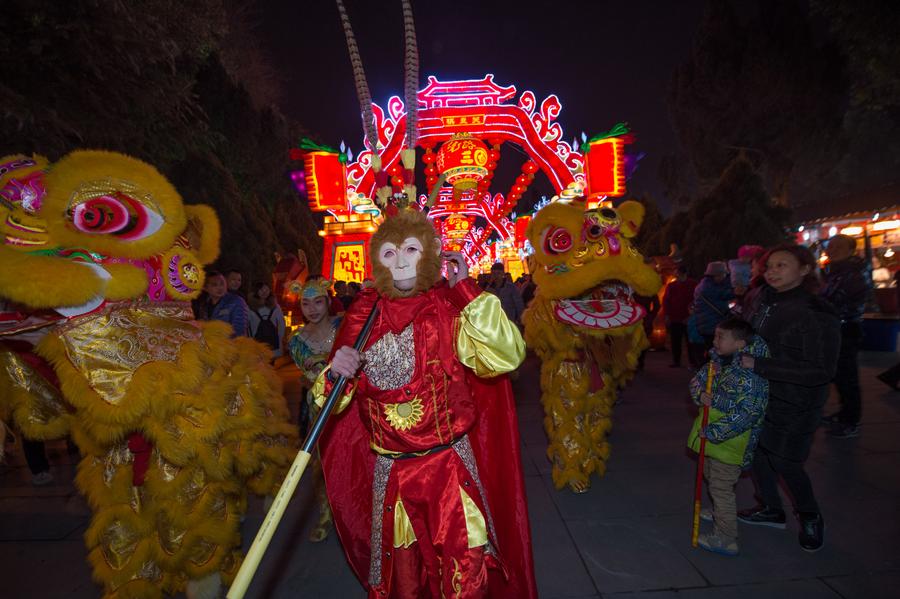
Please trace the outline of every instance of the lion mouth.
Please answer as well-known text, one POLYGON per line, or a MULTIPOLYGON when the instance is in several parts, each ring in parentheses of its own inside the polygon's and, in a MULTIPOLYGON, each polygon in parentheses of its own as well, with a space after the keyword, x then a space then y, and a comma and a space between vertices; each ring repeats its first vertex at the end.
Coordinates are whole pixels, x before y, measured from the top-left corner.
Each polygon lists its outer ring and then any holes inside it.
POLYGON ((579 327, 606 330, 629 326, 638 322, 645 317, 645 309, 634 301, 631 287, 619 281, 611 281, 593 289, 587 296, 580 299, 557 300, 554 309, 556 318, 561 321, 579 327))
MULTIPOLYGON (((98 294, 83 304, 75 306, 56 307, 55 311, 67 318, 72 318, 92 312, 98 308, 104 303, 105 299, 102 294, 98 294)), ((110 273, 99 264, 86 261, 78 260, 77 263, 89 268, 101 279, 107 283, 111 278, 110 273)))

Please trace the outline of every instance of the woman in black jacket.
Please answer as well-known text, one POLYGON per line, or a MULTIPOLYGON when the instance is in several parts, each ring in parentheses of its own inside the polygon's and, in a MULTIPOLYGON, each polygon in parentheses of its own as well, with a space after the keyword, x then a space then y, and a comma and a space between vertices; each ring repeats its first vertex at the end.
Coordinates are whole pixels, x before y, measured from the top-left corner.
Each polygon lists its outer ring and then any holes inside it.
POLYGON ((808 476, 804 469, 835 371, 840 343, 840 323, 832 307, 815 294, 817 284, 815 256, 803 246, 783 245, 769 252, 765 275, 767 286, 762 292, 760 304, 753 317, 753 325, 769 346, 771 358, 742 357, 743 365, 769 381, 770 397, 753 465, 753 471, 763 505, 739 514, 739 520, 748 524, 785 528, 785 514, 778 491, 778 478, 782 478, 790 489, 801 526, 799 537, 801 547, 807 551, 817 551, 824 543, 824 523, 808 476))

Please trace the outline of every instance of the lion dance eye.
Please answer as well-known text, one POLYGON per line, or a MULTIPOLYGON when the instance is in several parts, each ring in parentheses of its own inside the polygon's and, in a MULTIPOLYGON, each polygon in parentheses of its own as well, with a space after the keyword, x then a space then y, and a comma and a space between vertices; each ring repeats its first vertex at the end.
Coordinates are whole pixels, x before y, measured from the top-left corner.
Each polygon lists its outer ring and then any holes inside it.
POLYGON ((571 235, 567 229, 560 227, 556 227, 551 229, 545 234, 544 247, 545 252, 552 255, 563 253, 569 250, 573 244, 573 240, 571 235))
POLYGON ((156 232, 161 226, 163 222, 160 216, 125 194, 116 192, 91 199, 75 205, 71 210, 72 222, 76 229, 85 233, 114 235, 128 240, 143 238, 156 232))
POLYGON ((91 233, 115 233, 127 227, 129 219, 128 210, 123 203, 113 196, 102 196, 74 206, 73 222, 80 231, 91 233))

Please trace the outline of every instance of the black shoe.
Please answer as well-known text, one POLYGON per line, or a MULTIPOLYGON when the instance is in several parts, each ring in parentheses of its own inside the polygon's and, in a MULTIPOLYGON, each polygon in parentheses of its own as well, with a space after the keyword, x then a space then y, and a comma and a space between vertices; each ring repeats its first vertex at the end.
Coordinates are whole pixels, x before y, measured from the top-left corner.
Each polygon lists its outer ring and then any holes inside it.
POLYGON ((887 376, 886 373, 879 373, 876 378, 891 388, 892 390, 897 391, 898 389, 898 381, 887 376))
POLYGON ((858 424, 841 424, 839 423, 834 425, 832 429, 826 433, 833 438, 840 439, 846 439, 859 437, 860 433, 858 424))
POLYGON ((825 528, 824 521, 820 513, 812 516, 805 516, 801 515, 800 520, 799 544, 803 550, 812 553, 820 550, 824 544, 824 532, 825 528))
POLYGON ((738 512, 737 519, 741 522, 752 525, 765 526, 780 529, 786 529, 786 517, 783 509, 769 508, 765 506, 758 506, 751 509, 738 512))

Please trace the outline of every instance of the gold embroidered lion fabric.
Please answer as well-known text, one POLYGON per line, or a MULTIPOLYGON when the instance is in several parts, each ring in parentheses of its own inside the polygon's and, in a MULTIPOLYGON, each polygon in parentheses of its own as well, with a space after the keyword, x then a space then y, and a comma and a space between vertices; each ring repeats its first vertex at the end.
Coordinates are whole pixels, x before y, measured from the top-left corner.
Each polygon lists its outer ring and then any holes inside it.
POLYGON ((122 400, 133 374, 140 366, 153 361, 175 361, 181 346, 200 337, 200 332, 189 317, 189 305, 184 302, 112 305, 102 312, 72 321, 60 328, 69 358, 90 383, 93 389, 108 403, 117 404, 122 400))

